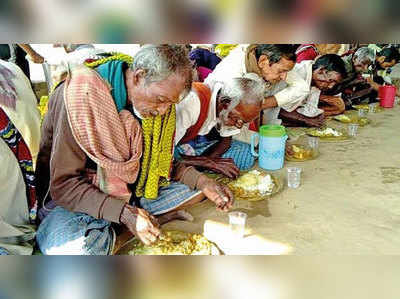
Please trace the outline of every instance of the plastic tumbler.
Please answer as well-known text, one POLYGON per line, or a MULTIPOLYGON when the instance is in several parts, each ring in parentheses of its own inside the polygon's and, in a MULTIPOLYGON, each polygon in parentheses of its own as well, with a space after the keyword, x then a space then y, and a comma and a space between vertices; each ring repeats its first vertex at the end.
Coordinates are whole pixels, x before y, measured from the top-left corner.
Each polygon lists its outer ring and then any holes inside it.
POLYGON ((359 125, 357 124, 349 124, 348 127, 348 132, 349 136, 354 137, 358 134, 357 133, 359 125))
POLYGON ((319 143, 319 139, 318 137, 308 136, 308 143, 310 147, 314 150, 318 150, 319 143))
POLYGON ((379 104, 377 103, 372 103, 370 104, 369 105, 369 113, 376 113, 376 110, 379 104))
POLYGON ((297 167, 290 167, 286 169, 288 170, 287 171, 288 187, 291 188, 298 188, 300 185, 301 177, 301 173, 302 169, 297 167))
POLYGON ((362 118, 366 117, 368 111, 366 110, 368 109, 359 109, 358 111, 358 115, 361 119, 362 118))
POLYGON ((242 212, 236 211, 228 213, 229 218, 229 222, 231 231, 234 237, 243 238, 245 231, 246 222, 247 218, 247 214, 242 212))

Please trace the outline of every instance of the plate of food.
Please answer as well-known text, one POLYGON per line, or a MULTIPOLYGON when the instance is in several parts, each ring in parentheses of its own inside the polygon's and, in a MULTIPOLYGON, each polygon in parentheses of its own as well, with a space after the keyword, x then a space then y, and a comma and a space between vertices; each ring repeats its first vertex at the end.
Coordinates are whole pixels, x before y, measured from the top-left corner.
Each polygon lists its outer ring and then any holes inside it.
POLYGON ((328 128, 312 128, 307 130, 307 134, 314 137, 319 137, 321 141, 341 141, 348 140, 349 138, 348 134, 341 130, 332 128, 330 127, 326 127, 328 128))
POLYGON ((347 123, 345 124, 354 123, 358 124, 362 127, 363 127, 371 123, 370 119, 369 119, 365 117, 360 117, 348 114, 349 115, 343 114, 335 116, 334 115, 333 119, 342 123, 347 123))
POLYGON ((315 150, 305 145, 299 144, 292 144, 290 145, 289 146, 290 151, 286 151, 285 159, 288 161, 297 162, 301 162, 310 160, 315 159, 318 155, 318 151, 315 150))
POLYGON ((221 255, 221 252, 215 244, 211 242, 202 235, 200 234, 190 233, 179 231, 165 231, 155 243, 149 246, 136 239, 124 246, 124 248, 118 253, 124 255, 221 255))
MULTIPOLYGON (((369 104, 360 104, 358 105, 353 105, 352 107, 357 110, 364 109, 369 111, 369 104)), ((375 109, 375 113, 381 112, 384 111, 384 108, 383 108, 378 104, 375 109)))
POLYGON ((237 179, 229 183, 228 186, 233 192, 236 200, 260 201, 268 198, 274 195, 279 192, 283 189, 283 184, 281 180, 277 177, 273 175, 260 170, 253 170, 243 174, 237 179))

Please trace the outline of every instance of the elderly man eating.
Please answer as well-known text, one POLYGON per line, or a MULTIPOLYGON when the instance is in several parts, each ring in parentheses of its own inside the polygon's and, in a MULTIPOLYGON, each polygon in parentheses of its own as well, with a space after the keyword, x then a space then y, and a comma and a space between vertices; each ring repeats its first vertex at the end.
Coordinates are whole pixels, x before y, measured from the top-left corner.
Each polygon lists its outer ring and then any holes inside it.
MULTIPOLYGON (((308 92, 308 87, 304 79, 298 77, 296 72, 291 71, 295 65, 296 57, 295 53, 296 47, 292 45, 282 44, 256 44, 252 45, 241 45, 232 50, 228 56, 218 64, 214 71, 206 78, 205 83, 211 86, 216 82, 224 82, 236 77, 242 77, 248 73, 255 73, 264 79, 265 83, 265 97, 262 106, 264 113, 262 124, 275 123, 279 123, 278 116, 281 107, 291 111, 296 108, 297 102, 292 101, 297 99, 293 96, 306 96, 308 92)), ((243 135, 244 131, 239 135, 243 135)))
POLYGON ((45 217, 38 230, 37 239, 39 247, 44 254, 112 254, 115 250, 116 234, 127 230, 146 244, 154 243, 160 234, 159 225, 174 218, 185 218, 186 215, 176 210, 203 199, 205 196, 216 203, 218 209, 226 211, 232 206, 233 195, 229 190, 198 172, 194 168, 181 165, 172 168, 175 125, 175 104, 186 95, 191 85, 191 64, 181 47, 169 45, 143 47, 132 60, 123 55, 117 55, 91 62, 86 66, 72 68, 68 77, 55 91, 50 100, 49 111, 43 125, 43 135, 38 160, 38 175, 42 178, 49 178, 48 182, 42 181, 40 193, 44 199, 47 192, 51 196, 54 209, 45 217))
POLYGON ((244 77, 237 78, 224 82, 217 82, 212 86, 200 83, 193 83, 192 91, 177 107, 177 128, 176 141, 179 145, 177 149, 183 157, 182 163, 207 169, 220 173, 232 178, 236 177, 240 170, 246 170, 252 167, 255 162, 247 144, 236 140, 232 141, 232 136, 239 134, 243 126, 258 118, 261 110, 261 105, 264 98, 264 81, 255 74, 248 74, 244 77))

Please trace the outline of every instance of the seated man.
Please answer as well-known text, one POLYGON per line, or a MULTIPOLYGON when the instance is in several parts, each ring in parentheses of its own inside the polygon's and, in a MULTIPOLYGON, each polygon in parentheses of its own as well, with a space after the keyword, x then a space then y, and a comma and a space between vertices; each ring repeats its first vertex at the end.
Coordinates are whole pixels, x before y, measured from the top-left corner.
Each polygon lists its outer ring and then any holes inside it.
POLYGON ((248 144, 238 141, 232 141, 232 136, 238 134, 243 126, 258 118, 261 108, 261 104, 264 98, 264 84, 262 79, 255 74, 248 74, 248 77, 235 78, 226 82, 217 82, 212 86, 193 82, 192 91, 177 107, 177 130, 175 143, 179 144, 178 149, 179 153, 186 155, 183 160, 183 164, 197 166, 212 170, 233 178, 239 174, 239 170, 247 170, 253 166, 254 160, 248 144), (215 128, 219 136, 211 136, 210 132, 215 128), (198 158, 189 156, 203 156, 198 158))
POLYGON ((34 238, 37 206, 36 193, 36 182, 34 173, 40 138, 40 116, 37 106, 37 102, 29 80, 17 65, 0 59, 0 155, 1 159, 0 176, 0 255, 7 254, 21 254, 28 255, 32 254, 34 238))
POLYGON ((366 47, 361 47, 352 54, 347 55, 342 57, 346 65, 347 77, 341 84, 343 92, 343 99, 346 105, 346 108, 350 109, 353 104, 358 104, 365 99, 371 99, 375 100, 376 95, 370 85, 365 78, 372 70, 372 66, 375 60, 375 53, 373 49, 366 47))
MULTIPOLYGON (((295 53, 296 47, 292 45, 282 44, 256 44, 252 45, 240 45, 233 49, 226 58, 219 63, 213 72, 206 78, 205 83, 211 86, 216 82, 224 82, 234 78, 241 77, 248 73, 255 73, 265 80, 265 96, 262 107, 264 115, 262 121, 263 124, 273 123, 275 124, 279 123, 278 116, 280 108, 283 107, 290 111, 296 107, 297 103, 290 102, 294 99, 299 100, 294 96, 301 96, 306 97, 309 88, 303 78, 299 78, 295 72, 291 71, 295 64, 296 57, 295 53)), ((241 134, 235 137, 245 140, 246 130, 244 129, 241 134)))
POLYGON ((46 207, 55 206, 39 225, 37 240, 40 250, 45 254, 110 254, 116 251, 116 233, 123 235, 128 231, 146 244, 154 242, 160 234, 159 225, 174 218, 187 219, 187 215, 176 210, 201 200, 206 196, 216 203, 218 209, 226 211, 232 206, 233 196, 229 189, 204 176, 192 167, 178 165, 171 174, 175 124, 175 104, 191 87, 191 64, 180 46, 145 46, 135 55, 133 63, 129 57, 113 56, 90 63, 90 68, 83 65, 72 68, 66 81, 58 87, 50 98, 49 109, 43 124, 43 133, 38 161, 38 176, 41 180, 40 197, 44 199, 49 192, 54 204, 46 207), (175 182, 170 182, 171 175, 175 182))
MULTIPOLYGON (((385 84, 392 84, 392 81, 390 75, 393 66, 397 64, 400 60, 400 55, 398 50, 394 47, 390 46, 382 49, 381 51, 377 53, 376 58, 376 63, 374 71, 373 76, 367 79, 367 81, 376 92, 378 92, 380 87, 385 84)), ((400 90, 396 89, 396 96, 400 96, 400 90)))
POLYGON ((324 116, 341 114, 346 109, 343 101, 339 96, 331 95, 337 93, 338 86, 346 75, 345 65, 342 59, 337 54, 328 54, 320 57, 315 61, 304 61, 297 65, 294 70, 298 76, 306 80, 309 86, 308 96, 304 98, 302 95, 298 96, 294 96, 293 102, 297 102, 298 104, 294 111, 291 112, 284 109, 280 110, 280 116, 285 126, 313 126, 318 127, 322 125, 324 121, 324 116))

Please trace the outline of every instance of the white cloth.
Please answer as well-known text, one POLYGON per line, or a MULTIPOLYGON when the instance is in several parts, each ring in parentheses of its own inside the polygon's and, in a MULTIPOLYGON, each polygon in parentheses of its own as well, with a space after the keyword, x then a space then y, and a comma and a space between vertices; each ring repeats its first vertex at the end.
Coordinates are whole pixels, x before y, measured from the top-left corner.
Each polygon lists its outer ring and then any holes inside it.
POLYGON ((88 59, 98 59, 98 54, 107 52, 101 49, 97 49, 92 45, 82 45, 76 49, 72 52, 64 54, 63 56, 59 56, 49 57, 46 62, 50 65, 51 81, 53 82, 50 82, 51 86, 55 83, 59 81, 67 71, 69 67, 70 67, 82 64, 88 59))
MULTIPOLYGON (((176 127, 175 144, 178 144, 180 140, 184 137, 188 129, 197 123, 200 115, 201 103, 198 95, 195 90, 192 90, 180 103, 176 105, 176 127)), ((207 85, 211 90, 211 97, 207 117, 197 135, 203 136, 208 134, 219 122, 216 109, 218 91, 219 92, 223 86, 223 83, 219 82, 212 82, 213 86, 207 85)), ((218 131, 222 137, 229 137, 240 133, 240 129, 222 126, 218 131)))
MULTIPOLYGON (((22 173, 19 165, 17 159, 4 140, 0 139, 0 155, 1 159, 0 176, 0 247, 4 247, 13 254, 32 254, 32 247, 28 244, 22 244, 13 238, 17 237, 30 241, 33 237, 33 230, 29 225, 29 214, 26 193, 26 188, 22 173)), ((36 106, 37 102, 28 79, 16 65, 0 60, 0 64, 8 68, 17 75, 14 81, 18 97, 15 110, 1 105, 1 107, 8 116, 10 120, 18 130, 29 148, 35 165, 36 160, 39 148, 40 136, 40 114, 36 106)))
POLYGON ((286 109, 285 110, 289 112, 296 110, 299 113, 304 115, 308 117, 315 117, 323 113, 323 110, 318 108, 319 99, 321 91, 315 87, 311 87, 312 79, 312 66, 315 61, 307 60, 296 64, 292 71, 294 73, 296 73, 296 78, 298 78, 308 86, 307 92, 305 94, 288 94, 287 96, 291 98, 290 102, 297 103, 293 105, 294 109, 290 111, 286 109))
POLYGON ((2 162, 0 170, 0 191, 1 197, 0 201, 1 205, 0 214, 0 221, 2 220, 12 225, 16 225, 27 224, 29 218, 26 194, 26 188, 18 162, 15 156, 3 139, 0 139, 0 154, 2 162))
POLYGON ((40 138, 40 113, 37 107, 37 101, 29 80, 18 66, 12 63, 0 60, 1 65, 11 70, 16 76, 14 82, 18 97, 15 110, 11 108, 0 105, 11 121, 21 134, 31 153, 34 165, 36 164, 37 155, 39 150, 40 138))

